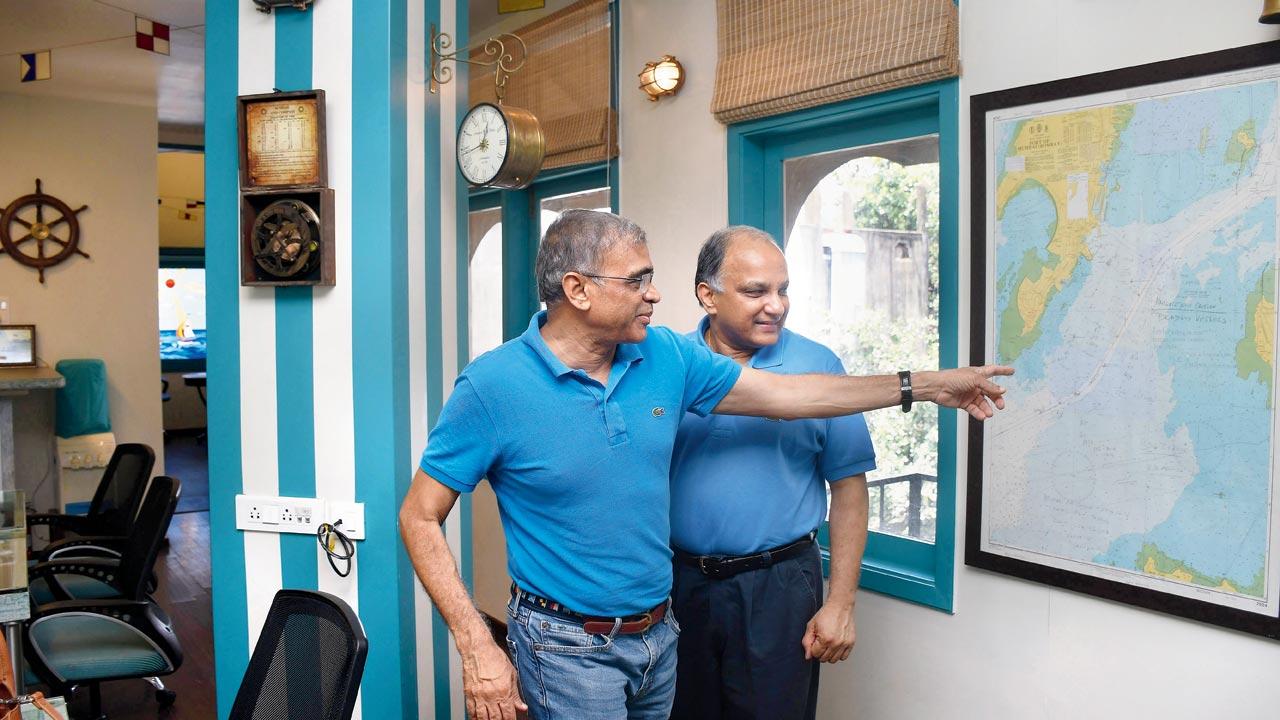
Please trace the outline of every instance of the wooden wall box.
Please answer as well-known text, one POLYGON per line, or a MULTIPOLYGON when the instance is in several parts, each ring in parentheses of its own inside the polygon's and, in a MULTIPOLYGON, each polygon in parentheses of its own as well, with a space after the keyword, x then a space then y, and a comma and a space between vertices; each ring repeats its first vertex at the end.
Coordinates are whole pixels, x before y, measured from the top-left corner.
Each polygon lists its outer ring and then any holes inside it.
POLYGON ((241 193, 241 223, 240 254, 241 284, 247 286, 333 286, 335 282, 334 249, 334 190, 327 188, 316 188, 308 190, 300 189, 247 192, 241 193), (278 275, 296 264, 301 264, 297 274, 278 275), (306 256, 318 253, 318 258, 306 256), (291 247, 296 240, 298 247, 291 247))
POLYGON ((326 125, 325 120, 325 94, 323 90, 312 90, 241 96, 237 98, 238 114, 240 184, 242 191, 327 187, 326 125))

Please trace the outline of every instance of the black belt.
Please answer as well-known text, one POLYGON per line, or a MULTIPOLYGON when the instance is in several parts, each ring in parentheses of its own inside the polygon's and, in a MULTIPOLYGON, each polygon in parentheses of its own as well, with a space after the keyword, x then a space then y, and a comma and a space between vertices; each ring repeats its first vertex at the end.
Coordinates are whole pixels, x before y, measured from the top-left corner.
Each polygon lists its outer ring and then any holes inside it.
POLYGON ((817 531, 813 531, 804 537, 793 542, 754 554, 741 556, 695 555, 673 547, 674 556, 681 562, 696 568, 706 576, 717 579, 728 578, 743 572, 770 567, 779 562, 799 556, 809 551, 815 541, 817 531))
POLYGON ((661 622, 668 608, 668 601, 664 601, 653 608, 641 614, 616 618, 591 616, 576 612, 565 607, 560 603, 534 594, 524 590, 512 582, 511 591, 520 603, 534 610, 556 616, 582 625, 584 632, 591 634, 609 634, 615 632, 619 634, 629 634, 640 633, 661 622))

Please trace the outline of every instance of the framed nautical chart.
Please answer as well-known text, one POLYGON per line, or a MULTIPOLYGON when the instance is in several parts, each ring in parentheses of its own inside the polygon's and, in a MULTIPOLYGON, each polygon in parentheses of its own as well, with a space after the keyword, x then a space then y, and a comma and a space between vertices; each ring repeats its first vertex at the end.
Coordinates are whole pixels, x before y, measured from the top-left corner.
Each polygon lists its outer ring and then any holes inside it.
POLYGON ((1012 364, 1017 374, 1008 380, 1008 409, 986 424, 971 422, 966 564, 1274 638, 1280 637, 1280 514, 1276 465, 1276 281, 1280 187, 1280 43, 1269 43, 975 96, 971 104, 972 272, 972 363, 1012 364))

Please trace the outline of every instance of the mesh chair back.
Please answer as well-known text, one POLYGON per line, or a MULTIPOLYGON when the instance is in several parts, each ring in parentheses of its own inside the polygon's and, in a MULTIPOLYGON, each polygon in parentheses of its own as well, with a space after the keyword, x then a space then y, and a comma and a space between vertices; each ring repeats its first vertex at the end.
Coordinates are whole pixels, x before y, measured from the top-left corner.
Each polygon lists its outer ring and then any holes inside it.
POLYGON ((120 562, 120 587, 132 600, 145 598, 147 579, 150 575, 163 540, 175 510, 180 493, 180 483, 176 479, 165 476, 157 476, 150 484, 120 562))
POLYGON ((344 601, 328 593, 284 589, 276 594, 247 668, 229 716, 230 720, 348 720, 352 714, 367 654, 367 640, 359 620, 344 601))
POLYGON ((100 481, 90 506, 89 515, 100 519, 103 524, 101 534, 123 536, 128 534, 143 498, 155 461, 155 453, 149 446, 139 443, 126 443, 117 445, 100 481))

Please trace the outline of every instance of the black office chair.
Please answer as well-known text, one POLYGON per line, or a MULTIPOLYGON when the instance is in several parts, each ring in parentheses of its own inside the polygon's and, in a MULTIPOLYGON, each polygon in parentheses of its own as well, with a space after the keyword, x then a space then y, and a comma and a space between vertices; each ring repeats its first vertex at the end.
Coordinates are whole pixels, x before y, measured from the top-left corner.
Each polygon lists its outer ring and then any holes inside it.
POLYGON ((152 480, 121 559, 67 558, 38 564, 29 570, 29 579, 46 583, 59 599, 44 603, 33 603, 30 619, 24 624, 24 657, 36 677, 58 694, 67 695, 78 685, 89 686, 92 717, 101 716, 100 682, 142 677, 157 687, 157 699, 164 705, 172 704, 176 695, 164 689, 157 677, 172 673, 181 665, 184 655, 167 613, 147 594, 147 581, 178 501, 181 483, 163 475, 152 480), (116 597, 72 599, 57 578, 76 576, 87 578, 114 589, 116 597))
POLYGON ((47 526, 51 529, 71 532, 79 536, 127 536, 140 506, 155 463, 155 453, 149 446, 139 443, 126 443, 117 445, 99 483, 86 516, 57 513, 35 513, 27 515, 27 526, 29 531, 36 526, 47 526))
POLYGON ((366 659, 368 644, 359 619, 346 603, 333 595, 321 592, 285 589, 277 592, 246 670, 229 716, 229 720, 348 720, 352 715, 366 659))
MULTIPOLYGON (((157 534, 162 544, 171 521, 172 513, 167 516, 144 517, 140 512, 128 535, 122 537, 108 536, 89 536, 61 541, 45 549, 48 559, 28 565, 28 590, 32 602, 37 605, 60 600, 87 600, 134 596, 131 581, 132 563, 146 562, 140 570, 144 577, 143 596, 153 594, 158 586, 154 571, 155 556, 148 560, 135 552, 133 556, 125 557, 131 547, 144 549, 157 534), (77 561, 91 559, 101 561, 84 565, 77 561), (76 568, 88 568, 91 572, 84 572, 76 568)), ((181 485, 176 479, 166 478, 166 482, 158 485, 153 481, 147 491, 148 500, 154 493, 166 493, 176 488, 179 496, 181 485)))

